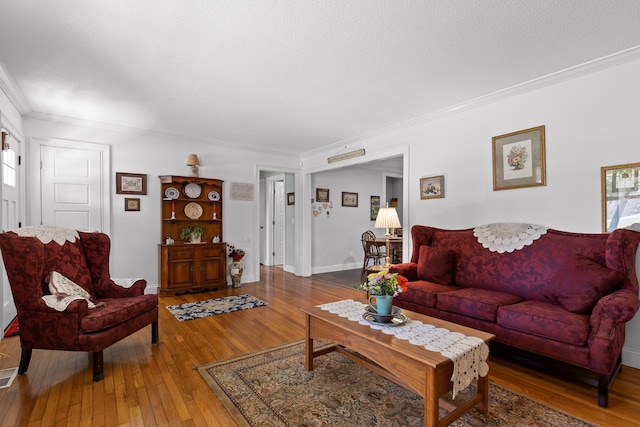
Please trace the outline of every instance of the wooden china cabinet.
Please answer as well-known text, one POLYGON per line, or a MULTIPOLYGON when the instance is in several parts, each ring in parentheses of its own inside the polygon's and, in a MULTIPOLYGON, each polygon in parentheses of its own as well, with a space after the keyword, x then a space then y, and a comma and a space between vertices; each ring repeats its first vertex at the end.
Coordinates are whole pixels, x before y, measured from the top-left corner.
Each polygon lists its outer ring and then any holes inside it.
POLYGON ((159 272, 160 284, 159 295, 163 296, 217 289, 226 285, 226 245, 223 238, 222 180, 187 176, 162 175, 160 179, 161 183, 161 243, 159 247, 159 272), (206 232, 200 243, 189 243, 179 237, 183 229, 192 226, 200 226, 206 232))

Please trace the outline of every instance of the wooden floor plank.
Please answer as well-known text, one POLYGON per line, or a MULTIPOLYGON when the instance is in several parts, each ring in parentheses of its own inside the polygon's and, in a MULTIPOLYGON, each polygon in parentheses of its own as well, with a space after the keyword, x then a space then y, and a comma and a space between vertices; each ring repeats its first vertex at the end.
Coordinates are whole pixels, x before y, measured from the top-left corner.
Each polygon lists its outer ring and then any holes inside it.
MULTIPOLYGON (((235 426, 234 422, 197 371, 194 366, 269 347, 304 337, 304 314, 298 309, 347 298, 365 301, 364 292, 352 289, 353 274, 345 276, 344 283, 336 285, 324 280, 297 277, 276 267, 261 268, 261 281, 237 288, 224 288, 217 291, 161 298, 159 310, 160 342, 152 346, 150 331, 148 327, 115 344, 105 351, 105 380, 93 383, 90 358, 84 353, 34 350, 31 364, 26 375, 18 376, 10 388, 0 390, 0 414, 7 414, 8 425, 24 426, 65 425, 91 425, 198 426, 235 426), (239 312, 182 322, 177 321, 165 307, 170 305, 248 293, 267 302, 267 306, 239 312)), ((547 375, 510 361, 492 358, 490 375, 492 381, 526 396, 598 424, 609 426, 640 426, 640 401, 637 396, 640 389, 640 370, 625 366, 613 384, 607 410, 597 406, 597 393, 595 388, 547 375)), ((16 366, 20 358, 19 336, 0 340, 0 351, 12 357, 0 359, 0 369, 16 366)), ((329 279, 335 283, 342 279, 335 275, 329 279)))

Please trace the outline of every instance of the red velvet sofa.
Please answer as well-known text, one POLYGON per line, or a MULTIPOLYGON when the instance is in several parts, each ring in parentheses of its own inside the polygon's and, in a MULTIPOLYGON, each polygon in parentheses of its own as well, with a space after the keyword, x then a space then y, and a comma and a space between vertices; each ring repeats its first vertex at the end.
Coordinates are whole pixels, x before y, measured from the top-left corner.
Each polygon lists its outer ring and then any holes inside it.
POLYGON ((106 234, 81 232, 52 226, 31 226, 0 234, 0 248, 17 311, 22 352, 18 374, 23 374, 27 371, 33 349, 41 349, 91 352, 93 361, 93 381, 99 381, 104 378, 103 350, 110 345, 151 324, 151 343, 158 343, 158 298, 156 294, 144 295, 146 281, 141 279, 128 288, 117 285, 110 279, 109 268, 110 240, 106 234), (53 270, 81 287, 90 295, 89 299, 75 299, 59 310, 48 305, 43 297, 52 296, 47 280, 53 270))
POLYGON ((390 270, 408 278, 408 290, 394 298, 393 305, 495 334, 497 343, 507 345, 506 350, 521 350, 575 366, 591 375, 598 385, 598 404, 607 407, 609 386, 620 366, 622 349, 625 339, 625 323, 632 319, 640 306, 636 268, 636 253, 640 239, 640 232, 620 229, 608 234, 580 234, 549 229, 541 236, 519 249, 502 253, 489 250, 480 242, 474 229, 448 230, 418 225, 411 228, 412 252, 410 262, 392 266, 390 270))

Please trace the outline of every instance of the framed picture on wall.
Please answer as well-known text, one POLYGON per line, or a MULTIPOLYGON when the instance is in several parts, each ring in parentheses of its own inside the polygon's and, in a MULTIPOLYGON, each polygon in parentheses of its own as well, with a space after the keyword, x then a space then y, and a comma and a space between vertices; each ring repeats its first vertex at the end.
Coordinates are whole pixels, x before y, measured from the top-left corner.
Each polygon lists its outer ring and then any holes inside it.
POLYGON ((427 199, 444 198, 444 178, 443 174, 438 176, 425 177, 420 179, 420 197, 422 200, 427 199))
POLYGON ((295 194, 294 192, 290 192, 288 193, 287 194, 287 205, 294 205, 295 203, 295 194))
POLYGON ((545 146, 545 126, 531 128, 498 136, 492 138, 493 168, 493 191, 546 185, 545 146))
POLYGON ((147 195, 147 174, 140 174, 126 173, 116 172, 116 194, 132 194, 147 195))
POLYGON ((342 192, 342 206, 347 207, 358 207, 358 193, 348 192, 342 192))
POLYGON ((320 188, 316 188, 316 202, 329 202, 329 189, 320 188))
POLYGON ((371 196, 370 201, 370 219, 371 221, 375 221, 377 217, 379 209, 380 209, 380 196, 371 196))
POLYGON ((140 211, 140 198, 126 198, 124 199, 125 205, 125 211, 140 211))
POLYGON ((638 222, 638 212, 640 212, 640 163, 634 163, 630 164, 625 164, 601 167, 602 215, 602 232, 610 232, 620 228, 624 228, 638 222))

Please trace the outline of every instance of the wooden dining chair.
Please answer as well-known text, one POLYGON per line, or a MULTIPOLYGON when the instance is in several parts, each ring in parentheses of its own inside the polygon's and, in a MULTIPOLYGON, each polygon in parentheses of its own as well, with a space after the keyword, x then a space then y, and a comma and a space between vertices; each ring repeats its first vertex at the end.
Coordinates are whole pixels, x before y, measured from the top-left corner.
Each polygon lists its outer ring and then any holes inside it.
POLYGON ((371 230, 367 230, 362 234, 361 238, 364 254, 364 258, 361 273, 361 280, 364 280, 367 274, 367 268, 370 262, 374 265, 380 265, 381 260, 385 260, 386 256, 384 246, 380 246, 376 244, 376 236, 371 230))

